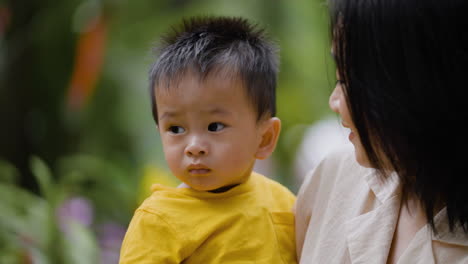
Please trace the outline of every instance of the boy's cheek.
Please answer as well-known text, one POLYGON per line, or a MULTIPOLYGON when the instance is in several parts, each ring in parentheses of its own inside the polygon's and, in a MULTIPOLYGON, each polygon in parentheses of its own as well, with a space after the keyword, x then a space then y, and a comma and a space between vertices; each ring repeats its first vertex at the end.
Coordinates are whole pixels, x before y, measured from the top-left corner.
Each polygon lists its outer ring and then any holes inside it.
POLYGON ((163 150, 165 157, 166 161, 167 161, 170 168, 172 169, 172 168, 180 166, 181 163, 184 155, 184 150, 180 148, 172 146, 168 146, 164 147, 163 145, 163 150))

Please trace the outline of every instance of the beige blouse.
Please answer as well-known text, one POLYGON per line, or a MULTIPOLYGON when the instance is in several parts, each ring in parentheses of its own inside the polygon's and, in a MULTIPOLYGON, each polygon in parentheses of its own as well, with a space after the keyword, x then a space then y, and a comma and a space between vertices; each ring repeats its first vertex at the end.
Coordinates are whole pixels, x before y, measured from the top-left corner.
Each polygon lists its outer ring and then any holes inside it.
MULTIPOLYGON (((377 177, 374 170, 362 167, 355 161, 354 152, 351 148, 346 148, 330 155, 317 166, 306 178, 298 194, 296 206, 296 231, 297 253, 300 263, 323 263, 327 264, 340 263, 363 263, 382 264, 386 263, 397 221, 400 207, 399 182, 396 174, 384 179, 377 177)), ((445 207, 435 216, 435 223, 438 231, 437 235, 432 234, 430 226, 426 225, 418 231, 408 246, 399 258, 398 263, 403 264, 461 263, 468 264, 468 237, 460 227, 456 227, 454 234, 449 231, 445 207)))

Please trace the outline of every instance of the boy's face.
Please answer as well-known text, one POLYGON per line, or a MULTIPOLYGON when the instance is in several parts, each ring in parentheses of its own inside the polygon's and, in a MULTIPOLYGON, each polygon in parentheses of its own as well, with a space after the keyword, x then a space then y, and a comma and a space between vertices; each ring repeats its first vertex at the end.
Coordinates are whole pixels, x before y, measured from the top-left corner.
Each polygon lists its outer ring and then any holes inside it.
POLYGON ((246 92, 241 80, 225 78, 219 75, 212 75, 201 81, 191 74, 186 74, 180 81, 177 87, 162 88, 156 90, 156 100, 158 112, 159 131, 161 135, 165 157, 171 170, 176 177, 194 189, 206 191, 244 182, 249 176, 253 167, 258 149, 262 141, 262 121, 257 122, 257 115, 247 98, 246 92))

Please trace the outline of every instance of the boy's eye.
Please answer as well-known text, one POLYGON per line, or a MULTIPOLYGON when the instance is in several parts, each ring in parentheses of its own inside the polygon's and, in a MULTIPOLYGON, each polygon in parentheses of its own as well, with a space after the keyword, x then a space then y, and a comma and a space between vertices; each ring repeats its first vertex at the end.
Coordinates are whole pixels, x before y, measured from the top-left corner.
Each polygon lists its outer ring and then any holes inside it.
POLYGON ((179 134, 185 132, 185 129, 183 127, 179 126, 171 126, 171 128, 170 126, 168 130, 172 133, 177 134, 179 134))
POLYGON ((219 122, 214 122, 210 124, 209 123, 208 129, 209 131, 214 132, 222 130, 224 127, 225 129, 225 125, 219 122))

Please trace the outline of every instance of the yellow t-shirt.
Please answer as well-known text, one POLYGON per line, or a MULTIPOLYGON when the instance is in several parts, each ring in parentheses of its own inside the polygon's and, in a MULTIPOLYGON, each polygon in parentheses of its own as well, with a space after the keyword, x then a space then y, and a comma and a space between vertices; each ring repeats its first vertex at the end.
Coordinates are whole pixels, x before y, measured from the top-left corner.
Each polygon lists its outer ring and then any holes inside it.
POLYGON ((186 264, 217 263, 263 263, 274 264, 297 263, 295 254, 294 217, 292 210, 296 197, 286 188, 280 184, 256 173, 252 173, 248 181, 223 193, 214 193, 198 191, 186 188, 172 188, 159 185, 153 185, 153 192, 136 211, 127 231, 121 250, 120 264, 138 263, 182 263, 186 264))

